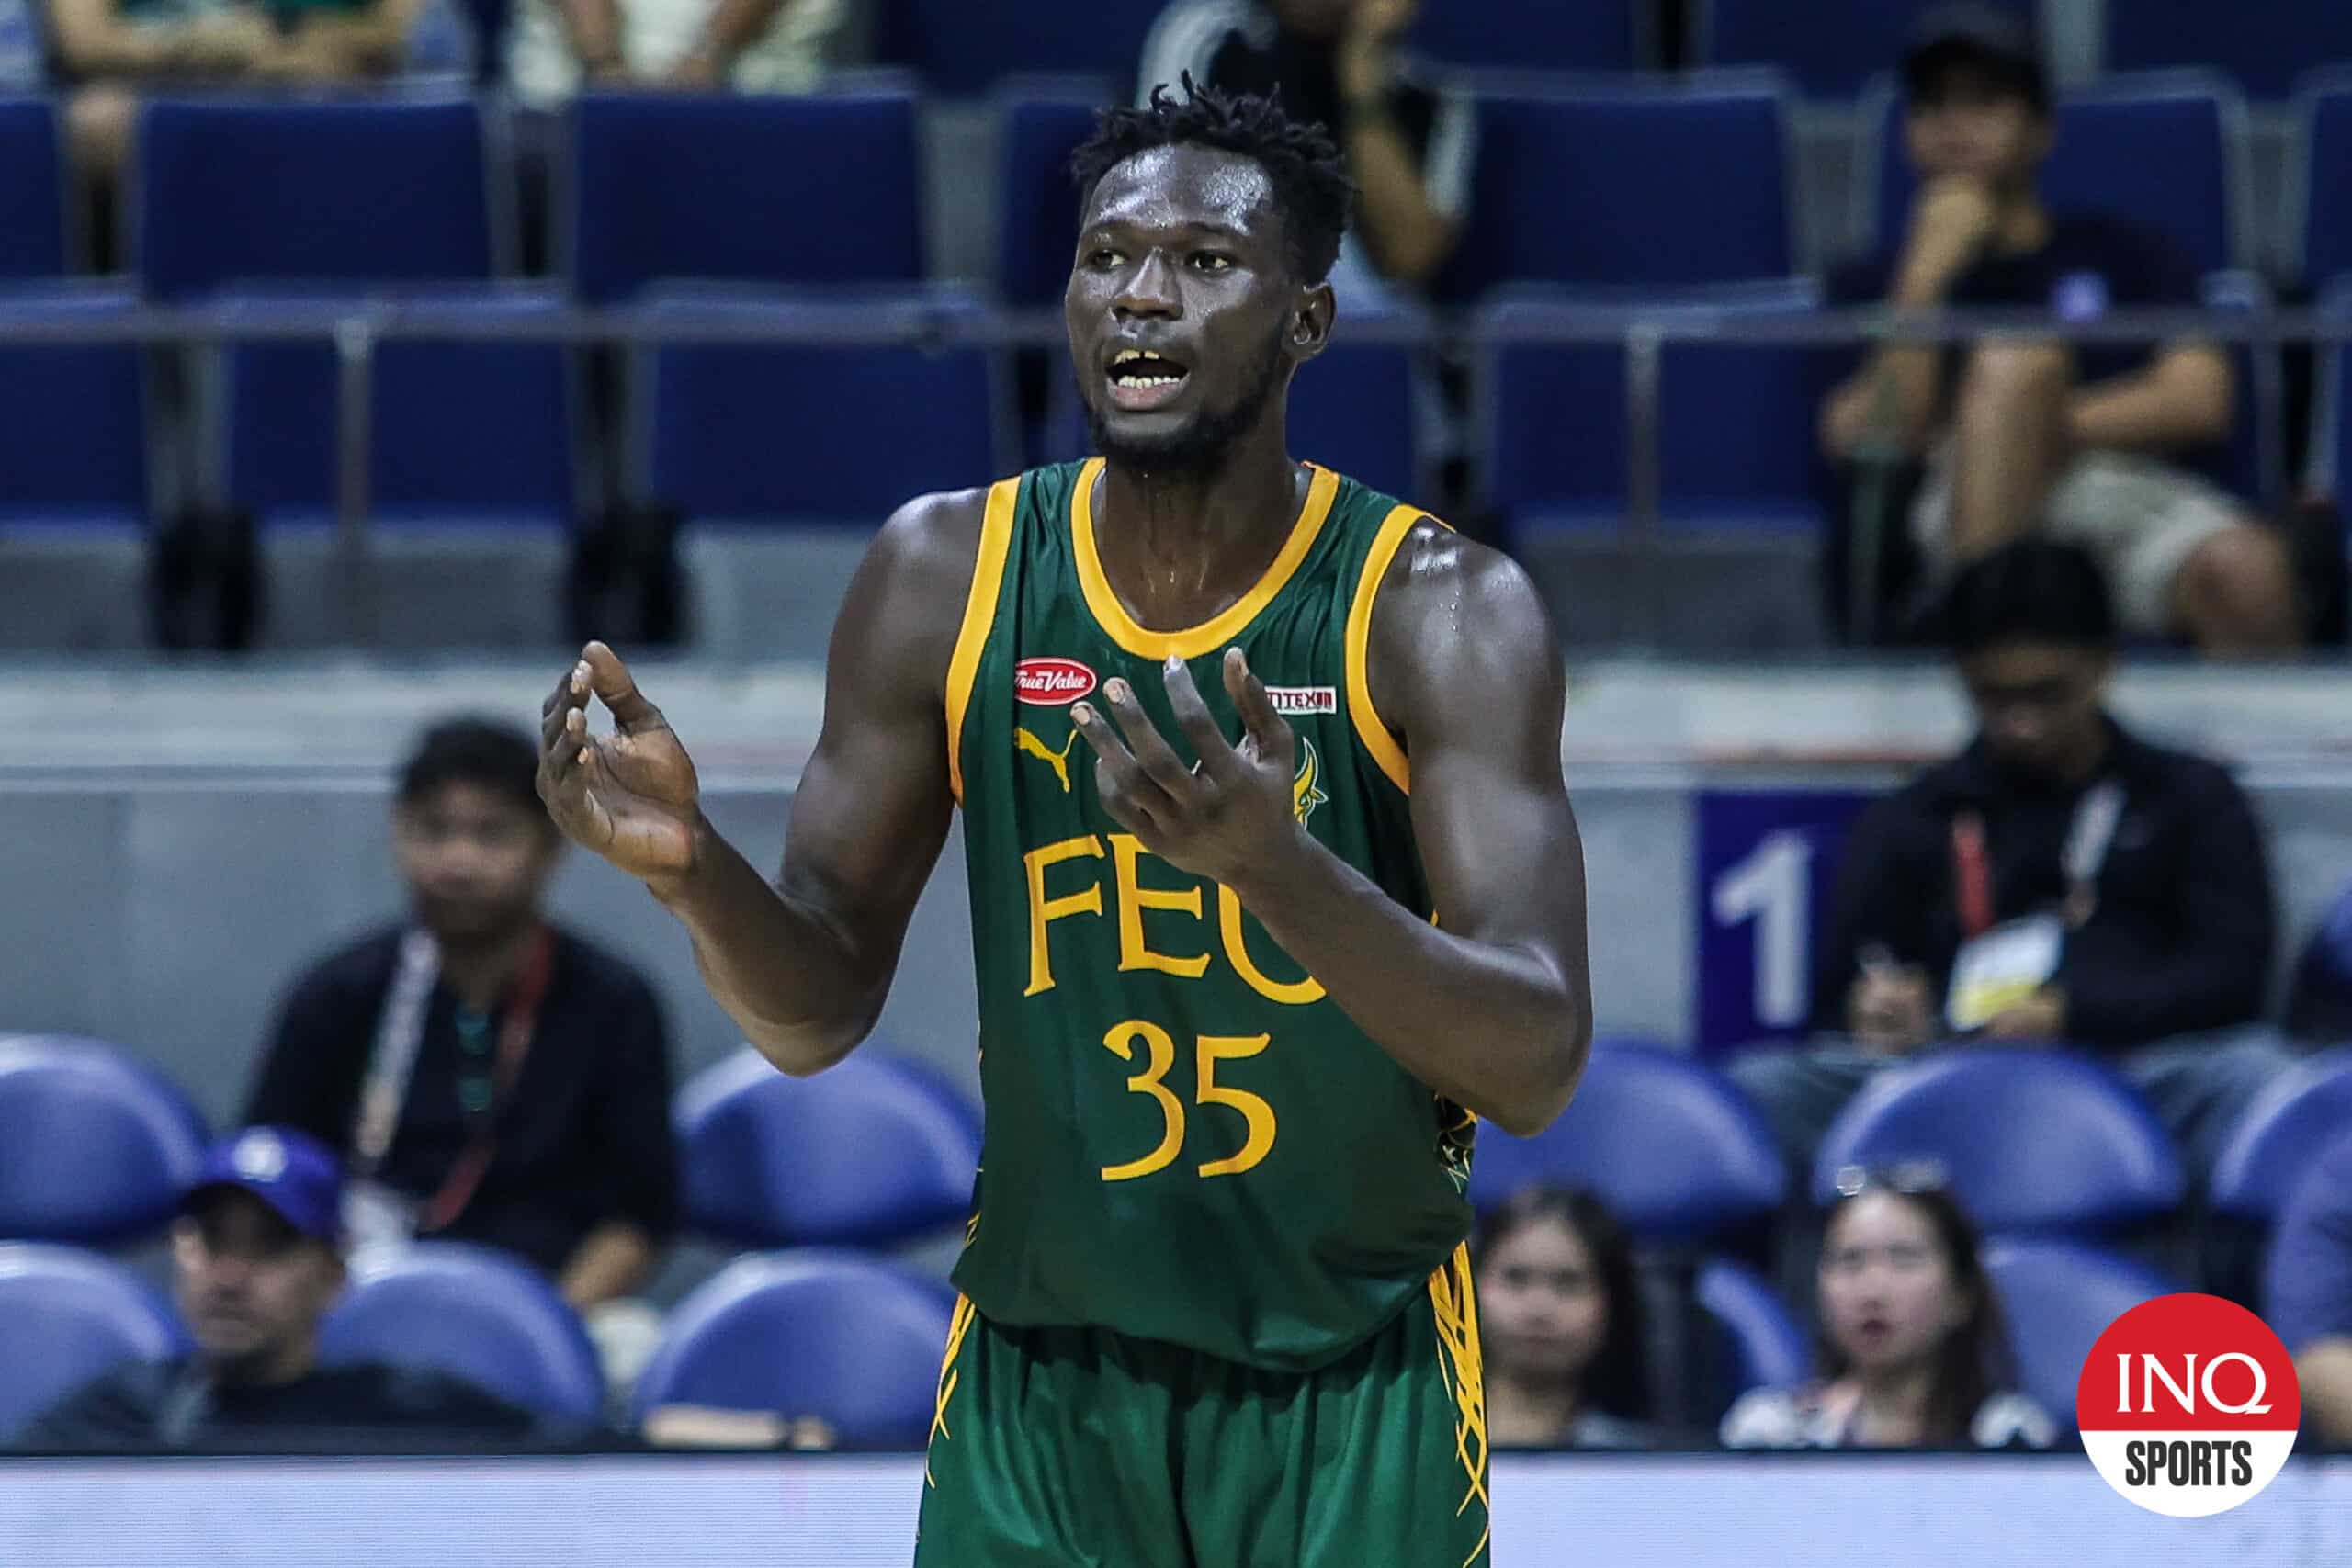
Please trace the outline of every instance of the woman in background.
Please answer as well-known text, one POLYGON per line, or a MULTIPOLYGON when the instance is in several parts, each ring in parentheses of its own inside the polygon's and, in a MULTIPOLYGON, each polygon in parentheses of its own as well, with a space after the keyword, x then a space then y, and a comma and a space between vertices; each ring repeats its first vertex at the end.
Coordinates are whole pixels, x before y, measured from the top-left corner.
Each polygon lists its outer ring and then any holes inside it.
POLYGON ((1521 1191, 1487 1218, 1476 1240, 1476 1286, 1483 1343, 1488 1439, 1495 1448, 1648 1447, 1656 1442, 1642 1307, 1630 1247, 1623 1229, 1600 1199, 1583 1189, 1541 1186, 1521 1191))
POLYGON ((1821 1381, 1799 1389, 1758 1389, 1740 1398, 1724 1419, 1721 1439, 1729 1447, 2045 1448, 2054 1440, 2056 1427, 2047 1413, 2011 1387, 2011 1355, 1996 1292, 1982 1266, 1975 1230, 1951 1194, 1937 1184, 1857 1180, 1830 1211, 1818 1270, 1821 1381))

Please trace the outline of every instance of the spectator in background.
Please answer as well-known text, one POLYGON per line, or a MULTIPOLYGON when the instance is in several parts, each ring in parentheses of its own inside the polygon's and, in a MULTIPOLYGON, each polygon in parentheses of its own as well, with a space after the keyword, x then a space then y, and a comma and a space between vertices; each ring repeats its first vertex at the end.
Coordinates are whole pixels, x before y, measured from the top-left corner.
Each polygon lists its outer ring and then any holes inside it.
POLYGON ((139 93, 192 86, 318 85, 384 78, 401 69, 411 28, 424 9, 424 0, 276 0, 268 6, 245 0, 48 0, 51 66, 72 91, 65 104, 69 141, 76 166, 90 188, 94 219, 109 212, 114 182, 128 156, 139 93))
POLYGON ((521 102, 534 108, 553 108, 582 88, 635 85, 703 91, 785 92, 808 90, 819 84, 845 13, 842 0, 518 0, 508 57, 508 80, 521 102))
POLYGON ((497 723, 461 717, 430 728, 401 774, 392 837, 413 917, 317 963, 290 990, 251 1098, 247 1120, 297 1125, 345 1152, 354 1181, 355 1241, 417 1234, 493 1245, 537 1265, 583 1313, 625 1296, 646 1280, 675 1222, 675 1158, 669 1118, 671 1077, 663 1024, 650 987, 628 965, 545 921, 538 906, 560 842, 536 794, 537 749, 523 731, 497 723))
POLYGON ((2009 1391, 2012 1356, 1994 1286, 1981 1265, 1977 1235, 1953 1198, 1925 1173, 1895 1173, 1885 1180, 1855 1179, 1830 1213, 1817 1274, 1820 1381, 1802 1389, 1755 1389, 1736 1402, 1722 1422, 1722 1441, 1733 1448, 2048 1448, 2057 1433, 2052 1417, 2024 1395, 2009 1391))
POLYGON ((2352 1127, 2348 1127, 2327 1146, 2298 1183, 2274 1232, 2265 1286, 2265 1317, 2294 1359, 2307 1429, 2327 1446, 2352 1447, 2352 1127))
POLYGON ((314 1141, 290 1129, 252 1128, 216 1145, 184 1201, 171 1238, 175 1295, 198 1350, 183 1361, 119 1367, 77 1390, 33 1422, 17 1441, 27 1450, 118 1450, 204 1447, 331 1449, 348 1446, 371 1431, 424 1432, 537 1446, 561 1436, 527 1413, 445 1373, 368 1365, 322 1369, 316 1354, 321 1322, 342 1288, 341 1183, 333 1155, 314 1141))
MULTIPOLYGON (((2184 636, 2207 653, 2245 654, 2290 649, 2301 640, 2290 557, 2283 541, 2236 501, 2177 464, 2225 444, 2237 413, 2233 363, 2219 346, 2195 339, 2146 347, 2006 340, 1949 356, 1934 346, 1885 346, 1829 396, 1820 416, 1821 441, 1833 460, 1892 446, 1927 458, 1929 473, 1911 521, 1933 579, 2008 539, 2039 528, 2093 550, 2115 582, 2123 625, 2136 637, 2184 636)), ((1968 5, 1931 12, 1904 63, 1907 151, 1920 181, 1899 249, 1832 277, 1831 302, 1921 310, 1945 306, 2046 308, 2061 321, 2084 322, 2114 307, 2199 307, 2199 278, 2164 236, 2097 213, 2052 213, 2036 191, 2037 172, 2052 146, 2050 91, 2031 17, 2003 7, 1968 5)))
POLYGON ((1279 94, 1289 116, 1329 126, 1360 190, 1356 224, 1346 238, 1331 279, 1344 303, 1395 288, 1416 292, 1430 284, 1454 251, 1467 203, 1476 138, 1475 107, 1464 95, 1440 91, 1402 63, 1396 46, 1418 10, 1419 0, 1177 0, 1159 17, 1147 41, 1139 82, 1139 102, 1147 104, 1155 86, 1176 87, 1184 74, 1229 93, 1279 94))
POLYGON ((1475 1283, 1484 1347, 1488 1441, 1496 1448, 1633 1447, 1656 1446, 1643 1307, 1630 1245, 1621 1226, 1599 1197, 1585 1190, 1545 1186, 1521 1191, 1486 1220, 1476 1241, 1475 1283))
POLYGON ((2140 740, 2104 708, 2116 637, 2112 610, 2097 564, 2076 547, 2034 536, 2003 545, 1960 572, 1946 601, 1947 631, 1978 726, 1973 742, 1865 813, 1849 839, 1816 983, 1815 1026, 1829 1038, 1801 1048, 1746 1053, 1730 1072, 1763 1107, 1792 1158, 1804 1163, 1842 1104, 1875 1073, 1941 1041, 1969 1037, 2022 1043, 2070 1041, 2103 1053, 2143 1089, 2201 1176, 2245 1101, 2291 1059, 2274 1033, 2253 1027, 2264 1003, 2275 939, 2275 911, 2263 834, 2237 784, 2215 762, 2140 740))

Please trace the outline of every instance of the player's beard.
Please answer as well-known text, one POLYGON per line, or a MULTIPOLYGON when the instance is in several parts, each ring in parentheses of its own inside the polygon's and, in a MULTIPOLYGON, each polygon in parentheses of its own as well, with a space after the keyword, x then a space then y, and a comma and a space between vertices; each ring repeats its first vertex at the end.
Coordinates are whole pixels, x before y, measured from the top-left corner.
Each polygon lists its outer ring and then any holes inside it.
POLYGON ((1100 406, 1081 387, 1081 402, 1087 411, 1092 448, 1120 468, 1196 479, 1216 472, 1238 440, 1255 426, 1281 388, 1286 362, 1280 333, 1271 336, 1242 395, 1227 410, 1203 412, 1188 424, 1163 436, 1137 439, 1124 437, 1111 431, 1100 406))

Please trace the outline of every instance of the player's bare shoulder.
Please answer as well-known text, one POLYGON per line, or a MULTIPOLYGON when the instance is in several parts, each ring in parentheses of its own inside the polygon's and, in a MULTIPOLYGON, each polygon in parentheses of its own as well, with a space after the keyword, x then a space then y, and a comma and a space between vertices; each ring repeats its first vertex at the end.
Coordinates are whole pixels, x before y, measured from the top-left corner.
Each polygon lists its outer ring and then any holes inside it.
POLYGON ((1375 706, 1401 735, 1428 702, 1441 702, 1468 707, 1524 698, 1530 673, 1558 663, 1557 640, 1539 592, 1522 567, 1500 550, 1467 538, 1430 518, 1417 519, 1385 571, 1372 617, 1368 669, 1375 706))
POLYGON ((878 530, 849 589, 836 624, 829 661, 849 660, 920 692, 943 687, 977 562, 989 494, 985 487, 918 495, 897 509, 878 530))

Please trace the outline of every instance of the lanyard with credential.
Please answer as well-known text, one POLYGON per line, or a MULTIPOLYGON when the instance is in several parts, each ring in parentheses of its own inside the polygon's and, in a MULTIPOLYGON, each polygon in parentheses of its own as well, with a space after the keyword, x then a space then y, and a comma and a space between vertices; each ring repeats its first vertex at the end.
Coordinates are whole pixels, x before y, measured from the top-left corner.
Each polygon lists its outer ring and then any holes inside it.
POLYGON ((475 1193, 496 1152, 495 1121, 501 1108, 506 1103, 529 1049, 551 975, 553 934, 542 928, 515 984, 500 1032, 493 1066, 492 1092, 487 1106, 472 1118, 471 1136, 439 1190, 426 1205, 418 1224, 421 1234, 442 1230, 456 1220, 475 1193))
MULTIPOLYGON (((353 1139, 352 1178, 372 1179, 390 1150, 411 1084, 431 998, 441 970, 438 944, 430 933, 418 928, 404 934, 362 1092, 353 1139)), ((552 970, 552 933, 542 928, 517 979, 500 1033, 490 1104, 473 1121, 470 1139, 420 1218, 420 1230, 438 1230, 452 1223, 473 1195, 495 1151, 494 1122, 527 1054, 552 970)))
MULTIPOLYGON (((2080 928, 2096 908, 2096 881, 2112 843, 2124 802, 2121 784, 2109 779, 2086 791, 2075 806, 2062 854, 2062 868, 2068 888, 2064 911, 2069 927, 2080 928)), ((1950 832, 1957 908, 1964 942, 1981 936, 1996 923, 1984 825, 1982 814, 1972 809, 1956 815, 1950 832)))

